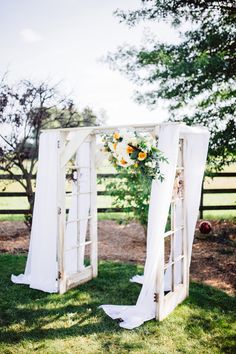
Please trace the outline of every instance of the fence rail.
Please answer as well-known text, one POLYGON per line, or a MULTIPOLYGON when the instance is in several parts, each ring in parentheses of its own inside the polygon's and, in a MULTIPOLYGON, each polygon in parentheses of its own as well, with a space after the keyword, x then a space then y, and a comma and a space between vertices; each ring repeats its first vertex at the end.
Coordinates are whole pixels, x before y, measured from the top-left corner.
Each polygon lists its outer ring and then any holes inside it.
MULTIPOLYGON (((201 200, 199 209, 200 213, 200 218, 203 218, 203 212, 211 210, 211 211, 222 210, 236 210, 236 204, 230 205, 204 205, 203 200, 204 195, 209 194, 227 194, 229 193, 236 194, 236 188, 228 188, 224 189, 220 188, 218 189, 202 188, 201 200)), ((25 214, 29 214, 29 209, 0 209, 0 213, 5 215, 9 214, 16 215, 25 214)), ((98 208, 98 213, 119 212, 128 212, 132 210, 130 207, 125 209, 121 208, 116 208, 112 207, 110 208, 98 208)), ((0 192, 0 197, 25 197, 28 195, 24 192, 0 192)), ((22 180, 24 176, 17 174, 18 175, 2 174, 0 176, 0 180, 9 180, 14 181, 22 180)), ((214 178, 223 177, 236 177, 236 172, 223 172, 219 173, 215 173, 210 176, 214 178)), ((105 178, 109 179, 114 178, 119 178, 119 174, 98 174, 98 178, 105 178)), ((106 191, 98 191, 97 195, 104 196, 108 196, 111 194, 106 191)), ((35 179, 36 177, 35 175, 31 178, 35 179)))
MULTIPOLYGON (((200 217, 202 220, 204 211, 208 211, 227 210, 236 210, 236 204, 228 205, 204 205, 204 195, 209 194, 232 194, 236 193, 236 189, 234 188, 224 188, 226 189, 218 188, 219 189, 214 188, 210 189, 211 188, 205 188, 202 186, 201 196, 200 207, 199 206, 200 217)), ((210 176, 210 177, 214 178, 223 177, 229 177, 233 178, 236 177, 236 172, 218 172, 220 173, 215 173, 210 176)))

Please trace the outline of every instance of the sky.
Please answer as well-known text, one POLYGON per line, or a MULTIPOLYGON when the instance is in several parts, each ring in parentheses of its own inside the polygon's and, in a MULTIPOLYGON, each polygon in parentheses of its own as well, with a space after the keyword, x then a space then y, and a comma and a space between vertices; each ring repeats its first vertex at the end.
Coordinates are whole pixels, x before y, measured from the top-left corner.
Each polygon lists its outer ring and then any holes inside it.
POLYGON ((168 25, 163 23, 141 24, 132 28, 120 23, 113 13, 117 8, 124 9, 133 9, 140 6, 140 0, 13 0, 0 0, 0 75, 8 71, 8 79, 12 82, 16 82, 21 79, 29 79, 37 82, 46 80, 53 84, 60 82, 60 90, 74 98, 79 110, 89 106, 99 115, 104 109, 108 118, 106 123, 110 125, 119 124, 146 123, 159 122, 167 119, 169 113, 162 105, 151 111, 144 106, 134 102, 133 95, 136 86, 118 72, 111 70, 108 64, 102 63, 100 58, 106 56, 107 52, 115 52, 117 47, 125 43, 133 45, 139 45, 143 39, 145 30, 150 29, 160 41, 170 42, 178 39, 177 33, 168 25))

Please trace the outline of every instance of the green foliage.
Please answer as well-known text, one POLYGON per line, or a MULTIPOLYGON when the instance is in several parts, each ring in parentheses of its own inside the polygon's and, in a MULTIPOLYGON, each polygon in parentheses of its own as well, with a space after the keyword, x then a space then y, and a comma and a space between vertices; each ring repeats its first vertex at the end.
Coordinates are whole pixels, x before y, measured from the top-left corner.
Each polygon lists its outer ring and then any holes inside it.
POLYGON ((162 182, 164 179, 160 169, 160 163, 168 163, 168 159, 163 154, 156 146, 156 140, 149 134, 144 135, 134 132, 127 131, 122 133, 116 133, 112 135, 104 135, 103 139, 105 151, 109 154, 109 159, 119 174, 120 178, 118 181, 112 181, 106 185, 106 189, 113 198, 113 205, 116 207, 132 211, 135 219, 139 221, 146 228, 148 217, 148 210, 151 185, 153 178, 162 182), (128 164, 124 168, 122 161, 128 164), (140 153, 145 155, 140 158, 140 153))
POLYGON ((227 20, 229 14, 232 18, 236 13, 236 5, 235 1, 229 0, 171 0, 167 1, 159 0, 141 0, 143 6, 135 10, 126 12, 121 10, 116 10, 115 14, 120 18, 121 22, 124 21, 131 26, 143 20, 167 19, 171 21, 173 25, 177 26, 186 20, 197 21, 197 22, 201 19, 205 19, 210 15, 212 18, 212 13, 217 13, 222 17, 223 17, 227 20))
POLYGON ((122 208, 125 210, 132 211, 134 218, 140 222, 145 228, 146 224, 147 226, 149 201, 150 197, 151 183, 152 179, 148 176, 144 174, 140 171, 139 173, 130 173, 128 169, 120 168, 119 171, 120 178, 113 179, 113 180, 106 184, 106 189, 111 195, 114 199, 113 204, 116 207, 122 208))
POLYGON ((135 303, 140 290, 140 285, 129 282, 129 278, 135 274, 142 273, 143 267, 135 265, 101 261, 99 265, 99 277, 87 283, 69 291, 63 295, 46 293, 32 289, 25 285, 14 284, 9 280, 12 273, 18 274, 23 271, 25 264, 25 256, 0 255, 0 353, 53 353, 57 354, 62 353, 123 353, 186 353, 191 354, 214 353, 234 353, 235 319, 235 298, 229 296, 223 292, 205 285, 194 283, 190 284, 190 297, 181 304, 175 310, 166 320, 159 322, 153 320, 147 322, 137 329, 130 331, 120 328, 116 322, 108 317, 98 306, 105 303, 126 305, 135 303))
POLYGON ((140 103, 144 103, 155 109, 163 100, 167 102, 170 110, 170 121, 183 121, 190 125, 199 124, 206 126, 210 129, 211 135, 208 164, 210 169, 220 170, 225 165, 236 161, 236 86, 235 82, 236 74, 236 3, 228 0, 209 0, 197 1, 189 0, 165 1, 157 0, 153 1, 143 0, 143 6, 137 10, 126 12, 117 10, 116 15, 130 26, 134 25, 140 21, 158 21, 162 20, 171 22, 173 26, 179 27, 180 35, 180 40, 178 44, 169 44, 161 43, 154 37, 146 41, 144 46, 137 48, 130 46, 118 48, 117 53, 109 53, 107 59, 113 67, 126 74, 129 78, 142 87, 149 85, 150 89, 145 92, 141 91, 136 93, 136 100, 140 103), (191 25, 191 29, 187 30, 180 26, 187 21, 191 25))

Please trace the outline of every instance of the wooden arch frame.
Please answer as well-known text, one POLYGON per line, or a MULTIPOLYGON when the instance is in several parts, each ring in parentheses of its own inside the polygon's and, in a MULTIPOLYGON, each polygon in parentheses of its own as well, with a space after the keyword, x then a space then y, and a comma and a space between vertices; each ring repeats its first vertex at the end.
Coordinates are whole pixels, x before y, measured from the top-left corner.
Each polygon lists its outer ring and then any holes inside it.
MULTIPOLYGON (((154 124, 141 124, 139 125, 129 125, 102 127, 89 127, 60 129, 60 138, 58 142, 58 244, 57 251, 58 273, 58 290, 60 294, 64 293, 69 289, 88 281, 97 276, 98 271, 97 250, 97 209, 96 200, 97 194, 96 183, 95 151, 96 145, 96 135, 111 132, 116 129, 125 128, 145 132, 152 132, 158 138, 158 125, 154 124), (90 194, 90 225, 89 229, 90 235, 91 254, 90 265, 86 267, 81 271, 71 275, 66 274, 64 268, 65 248, 64 241, 66 226, 66 205, 65 201, 66 189, 66 171, 65 166, 79 148, 89 137, 91 151, 90 172, 91 189, 90 194), (71 133, 74 135, 69 139, 71 133)), ((171 203, 171 222, 170 229, 166 231, 160 244, 161 256, 158 263, 156 290, 153 301, 156 301, 156 319, 161 320, 165 318, 173 309, 187 297, 189 292, 189 256, 187 252, 186 217, 186 213, 184 203, 184 190, 182 208, 183 222, 180 228, 176 228, 175 223, 175 199, 171 203), (171 287, 171 291, 167 293, 164 290, 164 274, 168 267, 171 267, 172 274, 171 287), (181 232, 182 251, 180 256, 176 257, 174 249, 176 234, 181 232), (182 263, 182 279, 180 284, 175 284, 175 269, 177 261, 182 263), (169 237, 170 241, 169 245, 171 258, 166 264, 165 259, 165 242, 169 237)), ((183 154, 184 144, 184 135, 180 140, 179 156, 177 170, 182 172, 182 176, 184 176, 183 154)), ((79 218, 75 221, 80 222, 79 218)))

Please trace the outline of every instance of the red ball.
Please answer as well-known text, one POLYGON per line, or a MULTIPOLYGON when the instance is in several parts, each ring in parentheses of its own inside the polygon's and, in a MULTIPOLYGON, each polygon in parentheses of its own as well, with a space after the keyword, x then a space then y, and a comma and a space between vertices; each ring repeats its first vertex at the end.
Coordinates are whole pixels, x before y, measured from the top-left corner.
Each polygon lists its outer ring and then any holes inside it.
POLYGON ((199 229, 202 234, 209 234, 212 230, 212 226, 210 222, 206 221, 202 221, 199 226, 199 229))

